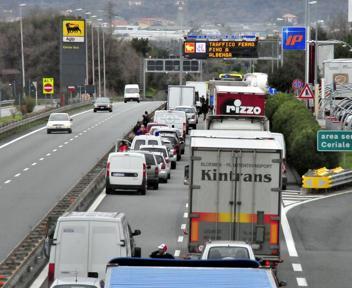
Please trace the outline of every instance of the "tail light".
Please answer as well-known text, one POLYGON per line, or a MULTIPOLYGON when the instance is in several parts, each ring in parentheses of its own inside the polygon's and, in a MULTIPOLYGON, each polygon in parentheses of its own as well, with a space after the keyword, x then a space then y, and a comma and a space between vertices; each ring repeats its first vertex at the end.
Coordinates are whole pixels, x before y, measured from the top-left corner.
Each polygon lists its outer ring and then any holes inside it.
POLYGON ((161 165, 161 169, 166 169, 166 167, 165 163, 162 163, 161 165))
POLYGON ((265 260, 264 263, 265 268, 266 267, 270 267, 271 266, 271 262, 269 260, 265 260))
POLYGON ((54 263, 49 263, 48 272, 48 278, 49 282, 50 282, 54 281, 55 265, 54 263))
POLYGON ((167 157, 168 158, 165 158, 166 163, 169 163, 170 161, 171 160, 167 157))
POLYGON ((146 177, 146 165, 147 164, 143 163, 143 177, 146 177))
POLYGON ((155 168, 155 174, 158 175, 159 174, 159 170, 158 166, 156 167, 155 168))
POLYGON ((106 176, 109 177, 110 173, 110 162, 107 162, 106 171, 106 176))

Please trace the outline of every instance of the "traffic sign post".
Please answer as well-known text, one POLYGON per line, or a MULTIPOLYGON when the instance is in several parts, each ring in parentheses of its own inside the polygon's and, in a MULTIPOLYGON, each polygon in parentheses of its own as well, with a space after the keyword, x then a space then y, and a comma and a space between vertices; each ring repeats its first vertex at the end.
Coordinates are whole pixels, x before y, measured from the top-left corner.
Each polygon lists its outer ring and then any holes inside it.
POLYGON ((304 84, 304 82, 302 80, 298 79, 294 79, 292 83, 292 88, 295 90, 299 90, 303 88, 304 84))
POLYGON ((306 83, 299 95, 298 98, 301 99, 305 100, 314 99, 314 95, 311 89, 307 83, 306 83))
POLYGON ((317 133, 317 151, 322 152, 341 152, 352 151, 352 131, 338 130, 319 130, 317 133))
POLYGON ((54 94, 54 78, 43 78, 42 85, 43 83, 43 94, 52 94, 50 95, 54 94))

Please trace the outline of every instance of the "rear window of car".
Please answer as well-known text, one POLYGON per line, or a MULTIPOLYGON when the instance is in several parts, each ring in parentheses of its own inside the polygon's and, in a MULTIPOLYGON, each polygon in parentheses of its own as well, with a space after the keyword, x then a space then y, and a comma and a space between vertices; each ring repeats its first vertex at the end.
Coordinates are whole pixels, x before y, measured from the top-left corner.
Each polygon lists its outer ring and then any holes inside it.
POLYGON ((224 246, 226 247, 218 247, 210 248, 209 250, 208 259, 222 259, 226 258, 241 259, 250 259, 249 254, 247 249, 243 247, 228 247, 224 246))
POLYGON ((152 154, 144 154, 145 156, 147 166, 148 165, 156 165, 155 160, 152 154))
POLYGON ((110 103, 110 99, 108 98, 97 98, 96 101, 97 105, 98 103, 101 104, 99 103, 105 104, 109 104, 110 103))
POLYGON ((65 121, 69 120, 69 116, 66 114, 51 114, 49 118, 49 121, 65 121))
POLYGON ((153 152, 158 152, 163 153, 163 156, 166 157, 167 157, 167 154, 166 149, 159 148, 155 148, 147 147, 146 148, 142 148, 142 150, 153 152))
POLYGON ((138 139, 140 140, 136 140, 134 146, 134 150, 139 150, 139 149, 141 145, 145 145, 145 140, 143 139, 138 139))
POLYGON ((179 108, 175 108, 176 111, 184 111, 186 113, 195 113, 195 112, 192 108, 180 107, 179 108))
POLYGON ((148 140, 148 145, 158 145, 159 144, 157 140, 148 140))
POLYGON ((177 144, 177 141, 175 137, 171 136, 169 136, 163 135, 162 138, 164 138, 170 141, 173 146, 177 144))
POLYGON ((163 159, 164 158, 160 155, 155 155, 158 165, 159 164, 164 162, 163 159))

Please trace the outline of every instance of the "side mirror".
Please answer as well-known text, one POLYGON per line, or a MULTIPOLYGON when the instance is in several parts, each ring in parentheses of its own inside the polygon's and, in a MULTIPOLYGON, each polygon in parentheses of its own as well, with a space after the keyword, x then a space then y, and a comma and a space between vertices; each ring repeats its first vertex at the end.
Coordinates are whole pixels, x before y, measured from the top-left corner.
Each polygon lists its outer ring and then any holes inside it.
POLYGON ((184 168, 184 185, 189 185, 189 165, 186 165, 184 168))
POLYGON ((136 236, 141 235, 141 230, 137 229, 132 233, 132 236, 136 236))

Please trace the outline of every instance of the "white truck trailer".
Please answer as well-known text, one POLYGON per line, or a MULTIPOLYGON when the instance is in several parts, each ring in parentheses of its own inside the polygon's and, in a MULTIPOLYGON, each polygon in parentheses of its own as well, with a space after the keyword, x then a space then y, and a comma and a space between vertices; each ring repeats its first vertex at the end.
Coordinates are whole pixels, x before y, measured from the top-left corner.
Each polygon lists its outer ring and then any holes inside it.
POLYGON ((255 255, 261 258, 273 268, 280 260, 279 232, 280 222, 280 209, 282 177, 282 145, 270 135, 264 135, 269 132, 255 131, 237 131, 205 130, 194 130, 191 134, 190 146, 191 150, 191 157, 190 164, 185 170, 185 181, 189 186, 189 252, 198 252, 199 247, 209 240, 235 240, 244 241, 252 245, 255 255))
POLYGON ((194 87, 189 86, 177 85, 169 85, 168 88, 167 109, 173 109, 177 106, 194 106, 195 104, 195 91, 194 87))

